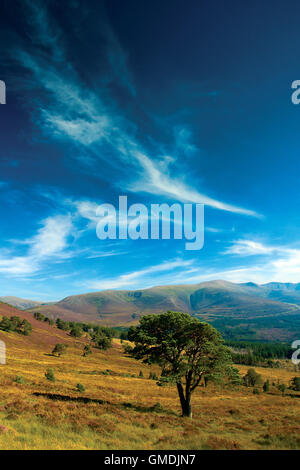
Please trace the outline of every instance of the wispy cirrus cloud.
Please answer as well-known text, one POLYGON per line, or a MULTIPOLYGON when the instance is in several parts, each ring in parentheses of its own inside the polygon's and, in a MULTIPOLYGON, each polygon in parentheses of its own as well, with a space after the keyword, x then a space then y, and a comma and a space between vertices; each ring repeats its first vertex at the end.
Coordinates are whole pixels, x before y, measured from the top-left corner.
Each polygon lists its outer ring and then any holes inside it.
POLYGON ((241 239, 233 242, 230 247, 227 248, 224 252, 224 254, 229 254, 245 256, 258 255, 269 255, 275 253, 286 252, 285 248, 274 246, 269 246, 257 241, 251 240, 241 239))
MULTIPOLYGON (((145 192, 166 197, 184 202, 202 203, 215 209, 258 218, 257 212, 218 200, 210 197, 203 192, 186 184, 178 175, 170 174, 165 161, 151 158, 130 129, 135 129, 136 125, 123 116, 116 103, 109 105, 105 104, 101 96, 102 90, 98 89, 93 90, 83 83, 64 50, 61 38, 63 34, 57 25, 50 24, 46 9, 40 4, 39 9, 31 8, 32 22, 35 26, 35 35, 54 53, 49 62, 47 55, 36 46, 34 58, 22 50, 17 51, 16 56, 20 64, 34 75, 36 81, 44 91, 47 106, 42 106, 40 113, 40 125, 43 129, 54 137, 69 139, 73 144, 82 145, 89 153, 89 161, 103 159, 107 165, 111 164, 112 159, 107 157, 107 153, 101 151, 100 145, 109 145, 113 150, 122 167, 127 165, 133 175, 131 182, 121 180, 118 184, 134 192, 145 192), (43 27, 38 26, 42 14, 43 27), (62 67, 62 63, 66 63, 67 67, 62 67)), ((127 70, 125 55, 124 51, 118 46, 118 42, 114 34, 110 31, 108 45, 112 47, 110 56, 114 71, 118 63, 122 71, 127 70)), ((175 141, 178 147, 178 153, 193 153, 195 148, 190 142, 190 132, 182 126, 175 134, 175 141)), ((126 77, 127 86, 131 88, 128 71, 127 75, 122 72, 122 78, 126 77)), ((131 90, 132 98, 136 93, 131 90)), ((161 145, 157 143, 157 149, 161 145)))
MULTIPOLYGON (((0 273, 16 276, 20 276, 37 273, 42 267, 45 262, 50 263, 50 262, 68 258, 72 256, 68 251, 68 238, 71 234, 74 227, 70 215, 65 216, 60 215, 49 217, 41 222, 41 227, 32 238, 25 240, 21 240, 21 243, 29 247, 25 256, 20 256, 14 255, 13 249, 0 253, 0 273)), ((20 242, 14 241, 15 245, 20 242)))
POLYGON ((54 256, 61 257, 67 257, 68 255, 65 251, 68 246, 67 239, 74 227, 70 215, 56 215, 58 216, 49 217, 42 222, 42 226, 34 237, 28 241, 30 246, 29 253, 30 256, 39 260, 54 256))
POLYGON ((223 277, 234 281, 238 279, 240 282, 248 280, 259 283, 272 281, 285 282, 299 282, 300 264, 300 248, 292 246, 266 244, 259 241, 245 239, 234 241, 232 244, 223 254, 241 257, 255 257, 256 261, 254 264, 232 270, 231 272, 220 273, 223 277))
POLYGON ((192 155, 197 152, 197 148, 191 141, 192 132, 186 127, 182 126, 175 126, 174 131, 175 147, 179 152, 183 152, 184 155, 188 156, 192 155))
POLYGON ((109 130, 112 126, 110 119, 100 98, 96 95, 80 85, 79 79, 75 71, 71 68, 64 74, 59 71, 59 64, 49 63, 42 57, 38 57, 34 58, 26 52, 21 50, 17 52, 17 58, 24 68, 30 70, 37 82, 48 95, 44 96, 48 107, 42 107, 40 111, 40 124, 45 132, 53 134, 54 137, 61 137, 68 138, 75 143, 87 146, 105 139, 109 138, 109 130))
POLYGON ((145 171, 145 177, 143 181, 139 182, 139 181, 129 186, 132 190, 148 192, 154 194, 160 194, 185 202, 200 203, 220 210, 256 217, 262 217, 254 211, 225 203, 211 198, 199 192, 195 189, 188 186, 183 182, 176 178, 172 178, 166 171, 166 164, 163 169, 156 164, 146 155, 137 151, 133 153, 145 171))
MULTIPOLYGON (((252 264, 241 265, 227 269, 214 269, 200 263, 195 260, 175 260, 166 262, 137 271, 124 274, 115 278, 107 279, 86 281, 87 288, 100 290, 109 289, 130 288, 135 289, 160 285, 189 284, 195 284, 206 281, 221 279, 233 282, 239 283, 251 281, 258 284, 262 284, 273 281, 276 282, 299 282, 300 262, 300 249, 285 247, 273 247, 261 244, 256 250, 256 254, 262 256, 263 260, 259 260, 252 264)), ((254 255, 254 247, 251 251, 251 256, 254 255)), ((249 251, 247 256, 250 256, 249 251)))
POLYGON ((127 251, 115 250, 110 250, 106 251, 99 252, 95 251, 90 251, 87 257, 87 259, 91 259, 104 258, 114 256, 120 256, 127 255, 128 253, 127 251))
POLYGON ((89 221, 89 225, 88 228, 94 228, 99 220, 99 217, 97 217, 97 209, 99 205, 96 202, 88 200, 73 200, 75 201, 71 201, 71 203, 76 209, 79 216, 89 221))
MULTIPOLYGON (((127 273, 111 279, 93 280, 87 281, 86 284, 87 288, 100 290, 109 289, 114 289, 131 287, 138 288, 142 286, 148 286, 153 285, 154 280, 153 276, 163 272, 172 272, 178 269, 186 268, 192 265, 193 261, 191 260, 186 260, 178 259, 176 260, 166 261, 160 264, 148 267, 140 270, 127 273)), ((160 282, 161 278, 159 278, 158 283, 160 282)))

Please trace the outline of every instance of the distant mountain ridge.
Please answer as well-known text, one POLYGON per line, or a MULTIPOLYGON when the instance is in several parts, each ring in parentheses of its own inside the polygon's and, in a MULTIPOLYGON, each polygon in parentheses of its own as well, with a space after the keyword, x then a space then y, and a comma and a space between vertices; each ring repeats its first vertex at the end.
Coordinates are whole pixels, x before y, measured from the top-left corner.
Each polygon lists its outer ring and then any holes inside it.
POLYGON ((42 302, 35 301, 33 300, 25 299, 13 296, 4 296, 0 297, 0 302, 3 302, 13 306, 19 309, 24 310, 28 309, 42 305, 42 302))
POLYGON ((271 282, 260 286, 268 293, 268 298, 279 301, 284 302, 291 302, 300 305, 300 283, 293 284, 291 283, 283 283, 271 282))
POLYGON ((251 283, 235 283, 219 280, 190 285, 159 286, 140 290, 106 290, 90 293, 70 296, 50 305, 41 306, 40 310, 57 315, 60 310, 66 318, 73 319, 77 317, 115 324, 133 323, 135 319, 144 314, 161 312, 167 310, 182 310, 192 315, 199 314, 207 316, 214 316, 223 315, 238 317, 253 317, 295 312, 300 312, 300 284, 290 284, 270 283, 262 285, 251 283))
POLYGON ((145 289, 133 290, 106 290, 84 294, 69 296, 57 302, 44 303, 11 297, 4 297, 0 299, 21 309, 26 309, 32 313, 38 311, 53 319, 60 318, 69 321, 96 322, 105 325, 127 327, 138 322, 142 315, 159 313, 169 310, 186 312, 203 320, 211 322, 227 337, 261 339, 267 340, 272 339, 286 340, 291 338, 300 339, 300 284, 271 282, 261 285, 252 282, 236 283, 220 280, 216 280, 192 285, 186 284, 154 287, 145 289))

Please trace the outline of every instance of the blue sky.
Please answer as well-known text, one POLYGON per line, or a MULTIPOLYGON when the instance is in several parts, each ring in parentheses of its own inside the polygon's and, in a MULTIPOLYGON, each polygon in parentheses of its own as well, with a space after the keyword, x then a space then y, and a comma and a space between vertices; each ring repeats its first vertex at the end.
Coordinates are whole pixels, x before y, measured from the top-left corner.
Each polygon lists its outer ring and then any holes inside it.
POLYGON ((300 282, 299 197, 300 108, 291 102, 291 82, 300 78, 298 47, 300 41, 298 19, 299 3, 293 0, 272 2, 255 0, 250 2, 227 1, 172 0, 145 2, 134 0, 43 2, 3 2, 0 23, 0 77, 7 85, 7 105, 0 105, 0 295, 13 295, 41 300, 55 300, 69 295, 111 288, 132 289, 164 284, 194 283, 215 279, 263 283, 269 281, 300 282), (96 207, 103 203, 118 204, 119 195, 127 195, 129 203, 205 203, 205 244, 201 251, 186 251, 182 240, 99 240, 96 235, 96 207))

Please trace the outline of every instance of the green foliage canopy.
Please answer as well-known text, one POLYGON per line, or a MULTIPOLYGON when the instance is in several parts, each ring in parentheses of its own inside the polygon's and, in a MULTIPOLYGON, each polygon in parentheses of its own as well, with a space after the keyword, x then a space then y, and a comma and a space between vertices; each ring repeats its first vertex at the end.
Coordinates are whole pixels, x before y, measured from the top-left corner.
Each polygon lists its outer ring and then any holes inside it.
POLYGON ((209 376, 213 380, 221 380, 227 376, 236 376, 236 371, 232 365, 231 354, 229 349, 223 345, 223 340, 219 332, 212 326, 184 313, 176 312, 168 312, 158 315, 149 315, 141 317, 139 326, 131 327, 128 333, 128 339, 134 343, 134 347, 127 351, 131 356, 148 364, 158 364, 161 368, 161 376, 159 380, 160 385, 168 383, 177 385, 179 395, 184 416, 191 416, 190 398, 193 392, 205 376, 209 376))
POLYGON ((11 316, 9 319, 7 316, 3 316, 1 321, 0 324, 0 330, 6 331, 9 332, 15 332, 19 334, 22 334, 26 336, 30 335, 32 331, 32 326, 30 322, 17 316, 11 316))

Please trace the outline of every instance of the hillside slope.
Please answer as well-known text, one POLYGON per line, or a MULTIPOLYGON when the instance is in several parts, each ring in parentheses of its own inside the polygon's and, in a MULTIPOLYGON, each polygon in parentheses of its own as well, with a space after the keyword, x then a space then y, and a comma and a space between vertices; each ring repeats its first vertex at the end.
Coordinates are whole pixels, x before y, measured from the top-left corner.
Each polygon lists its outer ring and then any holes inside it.
POLYGON ((39 349, 45 349, 45 347, 51 350, 51 347, 58 343, 74 343, 74 338, 72 338, 64 331, 60 330, 55 327, 51 326, 47 323, 36 320, 31 312, 26 312, 9 305, 0 302, 0 320, 4 316, 17 316, 30 322, 33 328, 32 332, 30 336, 25 336, 21 334, 5 332, 0 330, 0 339, 6 343, 7 349, 11 346, 20 348, 25 355, 28 348, 33 346, 39 349))
MULTIPOLYGON (((142 315, 170 310, 187 312, 194 316, 198 316, 207 321, 217 322, 221 330, 228 326, 236 328, 241 326, 244 330, 251 327, 253 331, 259 329, 265 330, 262 338, 267 338, 272 329, 271 339, 289 339, 294 334, 290 323, 285 324, 287 319, 296 317, 300 322, 300 306, 292 302, 285 302, 274 299, 275 286, 271 285, 260 286, 252 283, 238 284, 219 280, 192 285, 162 286, 147 289, 131 291, 127 290, 108 290, 86 294, 71 296, 51 305, 40 306, 37 310, 54 319, 60 317, 66 320, 93 322, 99 322, 106 325, 114 326, 118 325, 127 326, 136 323, 142 315)), ((291 294, 290 299, 295 300, 296 296, 291 294)), ((226 335, 231 336, 228 327, 226 335)), ((277 286, 276 293, 281 292, 277 286)), ((282 291, 288 288, 283 286, 282 291)))
POLYGON ((0 298, 0 302, 3 302, 11 305, 18 308, 19 309, 24 310, 36 307, 42 305, 42 302, 40 302, 28 299, 25 299, 13 296, 3 296, 1 297, 0 298))

